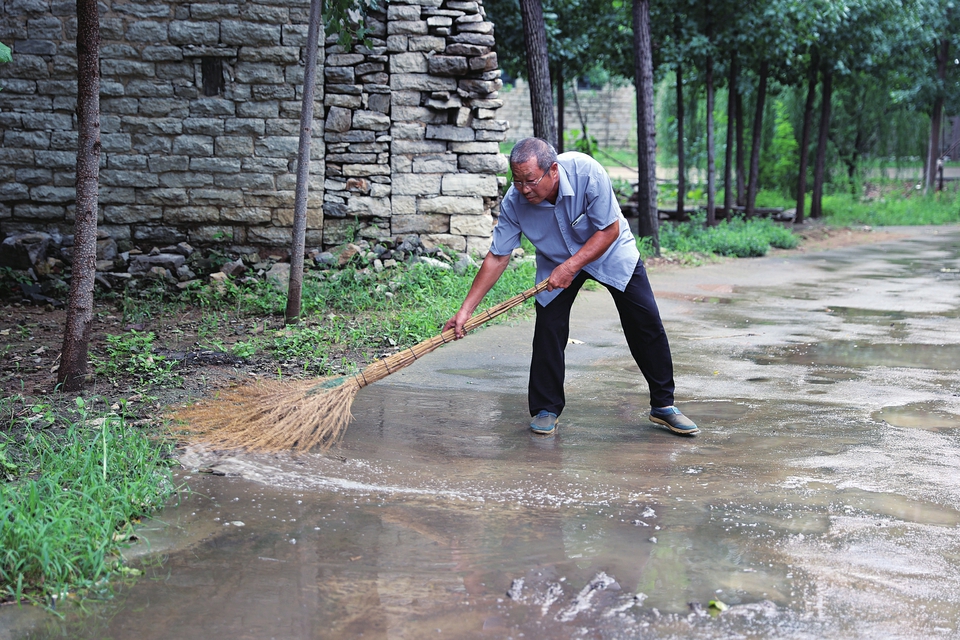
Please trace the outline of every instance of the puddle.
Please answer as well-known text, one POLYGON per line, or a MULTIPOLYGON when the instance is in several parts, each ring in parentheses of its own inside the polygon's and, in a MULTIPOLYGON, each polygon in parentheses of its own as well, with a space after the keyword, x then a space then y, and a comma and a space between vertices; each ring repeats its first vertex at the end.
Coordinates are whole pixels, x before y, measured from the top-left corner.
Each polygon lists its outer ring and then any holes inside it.
POLYGON ((960 416, 940 411, 932 410, 921 405, 898 406, 886 407, 873 413, 872 417, 876 420, 885 422, 896 427, 936 431, 960 428, 960 416))
POLYGON ((848 381, 857 380, 861 377, 859 373, 845 369, 819 369, 809 373, 805 380, 809 384, 831 384, 848 381))
POLYGON ((700 295, 683 293, 670 291, 664 291, 656 290, 655 295, 657 299, 667 299, 680 300, 698 303, 704 303, 728 305, 733 303, 733 299, 729 297, 721 296, 700 295))
POLYGON ((935 344, 901 344, 897 343, 877 344, 864 341, 827 341, 817 343, 796 345, 775 348, 768 353, 753 355, 752 359, 758 364, 789 364, 809 366, 816 365, 861 368, 879 366, 932 369, 937 370, 955 370, 960 359, 960 345, 954 344, 939 345, 935 344))
POLYGON ((468 369, 443 369, 439 370, 439 373, 450 375, 464 376, 465 377, 480 379, 496 379, 504 377, 497 371, 492 369, 478 368, 470 368, 468 369))
POLYGON ((960 512, 927 502, 912 500, 900 496, 854 489, 848 489, 839 493, 837 497, 842 503, 842 509, 849 516, 851 511, 860 510, 906 522, 929 525, 954 527, 960 524, 960 512))
MULTIPOLYGON (((855 625, 817 571, 816 544, 831 544, 837 517, 894 520, 901 526, 953 527, 960 519, 952 509, 908 497, 831 484, 835 470, 823 461, 856 461, 849 448, 859 437, 848 430, 846 442, 822 443, 811 407, 794 403, 702 399, 682 405, 706 430, 698 439, 676 437, 644 421, 644 400, 603 385, 588 400, 573 397, 556 437, 534 437, 526 430, 525 396, 379 386, 361 392, 354 407, 355 420, 339 448, 326 454, 225 456, 196 449, 184 457, 182 476, 194 490, 142 531, 145 544, 164 552, 163 564, 145 564, 145 576, 86 618, 46 622, 22 638, 289 637, 526 637, 577 638, 588 628, 595 637, 843 637, 855 625), (732 607, 717 619, 692 612, 689 603, 705 605, 716 598, 732 607), (818 452, 805 482, 789 481, 798 468, 788 460, 808 460, 809 452, 818 452), (796 423, 797 429, 757 433, 757 424, 796 423), (464 430, 454 407, 471 406, 471 429, 464 430), (210 468, 228 475, 197 474, 188 467, 210 468), (417 407, 413 415, 396 408, 417 407)), ((946 597, 928 599, 929 623, 899 637, 927 637, 935 625, 953 625, 953 606, 946 597)), ((901 612, 914 603, 891 598, 888 607, 901 612)), ((866 530, 885 541, 889 528, 866 530)), ((944 594, 960 583, 949 578, 944 594)))

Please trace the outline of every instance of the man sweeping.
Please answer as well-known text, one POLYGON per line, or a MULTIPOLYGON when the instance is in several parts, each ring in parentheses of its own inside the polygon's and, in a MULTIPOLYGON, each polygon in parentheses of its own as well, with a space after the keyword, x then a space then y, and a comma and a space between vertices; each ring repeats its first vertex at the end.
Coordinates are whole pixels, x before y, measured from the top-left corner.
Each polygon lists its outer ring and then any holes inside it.
POLYGON ((553 146, 540 138, 526 138, 517 143, 509 156, 514 181, 503 200, 498 223, 494 229, 491 247, 458 313, 444 325, 444 330, 454 328, 457 339, 464 336, 464 324, 508 266, 512 251, 520 246, 521 232, 536 248, 537 282, 549 277, 547 290, 536 296, 536 319, 528 395, 532 431, 539 434, 554 434, 565 404, 564 387, 565 366, 564 353, 568 339, 570 310, 580 289, 588 278, 602 283, 613 296, 630 350, 649 386, 651 406, 649 419, 681 435, 699 434, 698 426, 674 406, 674 385, 671 353, 654 296, 627 220, 622 216, 605 169, 591 157, 573 152, 558 156, 553 146))

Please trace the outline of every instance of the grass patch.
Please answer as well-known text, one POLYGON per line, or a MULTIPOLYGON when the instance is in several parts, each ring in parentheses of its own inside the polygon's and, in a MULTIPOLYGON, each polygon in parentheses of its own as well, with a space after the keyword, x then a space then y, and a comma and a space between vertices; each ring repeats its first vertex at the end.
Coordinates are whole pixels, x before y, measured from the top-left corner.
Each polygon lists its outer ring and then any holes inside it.
POLYGON ((172 371, 176 363, 168 360, 163 356, 152 353, 155 334, 151 332, 139 332, 134 330, 124 334, 106 336, 105 357, 100 357, 95 354, 91 355, 90 359, 96 373, 115 383, 121 375, 132 376, 140 386, 167 386, 179 384, 180 378, 172 371))
POLYGON ((888 226, 940 225, 960 222, 960 194, 955 190, 931 194, 924 196, 919 193, 902 196, 895 194, 887 194, 883 197, 868 201, 862 201, 858 198, 847 194, 836 194, 823 197, 823 207, 825 220, 830 224, 841 226, 855 225, 888 226))
POLYGON ((5 433, 0 442, 0 470, 7 477, 0 487, 0 599, 52 604, 68 593, 94 595, 109 591, 107 580, 114 574, 128 572, 123 565, 119 551, 132 534, 135 521, 161 507, 174 488, 165 460, 166 444, 156 442, 116 413, 106 412, 93 420, 83 399, 78 397, 74 411, 62 416, 49 405, 33 404, 18 396, 4 399, 0 405, 4 418, 5 433))
MULTIPOLYGON (((455 314, 471 286, 478 267, 469 266, 459 272, 423 263, 416 263, 378 272, 362 262, 338 270, 309 271, 304 274, 301 323, 266 332, 261 342, 236 343, 228 349, 237 355, 252 354, 262 350, 281 363, 295 363, 307 374, 328 375, 352 370, 381 355, 412 346, 439 333, 444 323, 455 314)), ((205 286, 190 294, 204 301, 204 322, 212 332, 230 322, 223 310, 230 310, 237 318, 284 314, 286 299, 273 284, 262 282, 236 284, 229 282, 205 286)), ((483 306, 492 306, 533 285, 536 265, 530 260, 514 261, 486 297, 483 306)), ((522 313, 521 307, 511 313, 522 313)))

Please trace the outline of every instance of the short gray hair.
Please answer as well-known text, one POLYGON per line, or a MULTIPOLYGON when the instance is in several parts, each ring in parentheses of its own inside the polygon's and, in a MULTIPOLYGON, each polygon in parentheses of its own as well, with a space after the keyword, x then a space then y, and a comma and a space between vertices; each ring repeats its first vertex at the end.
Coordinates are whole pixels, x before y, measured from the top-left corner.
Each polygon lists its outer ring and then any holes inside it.
POLYGON ((557 154, 555 148, 548 142, 540 138, 533 137, 529 137, 518 141, 511 151, 509 161, 512 167, 529 161, 531 158, 535 158, 539 169, 546 172, 557 160, 557 154))

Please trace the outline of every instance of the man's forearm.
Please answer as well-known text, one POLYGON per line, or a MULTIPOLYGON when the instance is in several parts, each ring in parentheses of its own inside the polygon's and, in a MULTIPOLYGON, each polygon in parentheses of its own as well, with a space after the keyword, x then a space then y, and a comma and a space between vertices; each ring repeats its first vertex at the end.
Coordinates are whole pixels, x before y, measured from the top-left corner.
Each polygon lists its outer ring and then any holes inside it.
POLYGON ((480 268, 460 309, 471 315, 508 266, 511 255, 499 256, 488 252, 482 263, 480 268))
POLYGON ((580 249, 571 258, 567 260, 571 267, 578 271, 604 254, 620 235, 619 220, 605 228, 594 233, 580 249))
POLYGON ((576 275, 583 267, 592 262, 604 254, 619 236, 619 220, 605 228, 594 233, 576 253, 554 269, 549 278, 548 291, 552 291, 557 288, 565 288, 569 286, 576 275))

